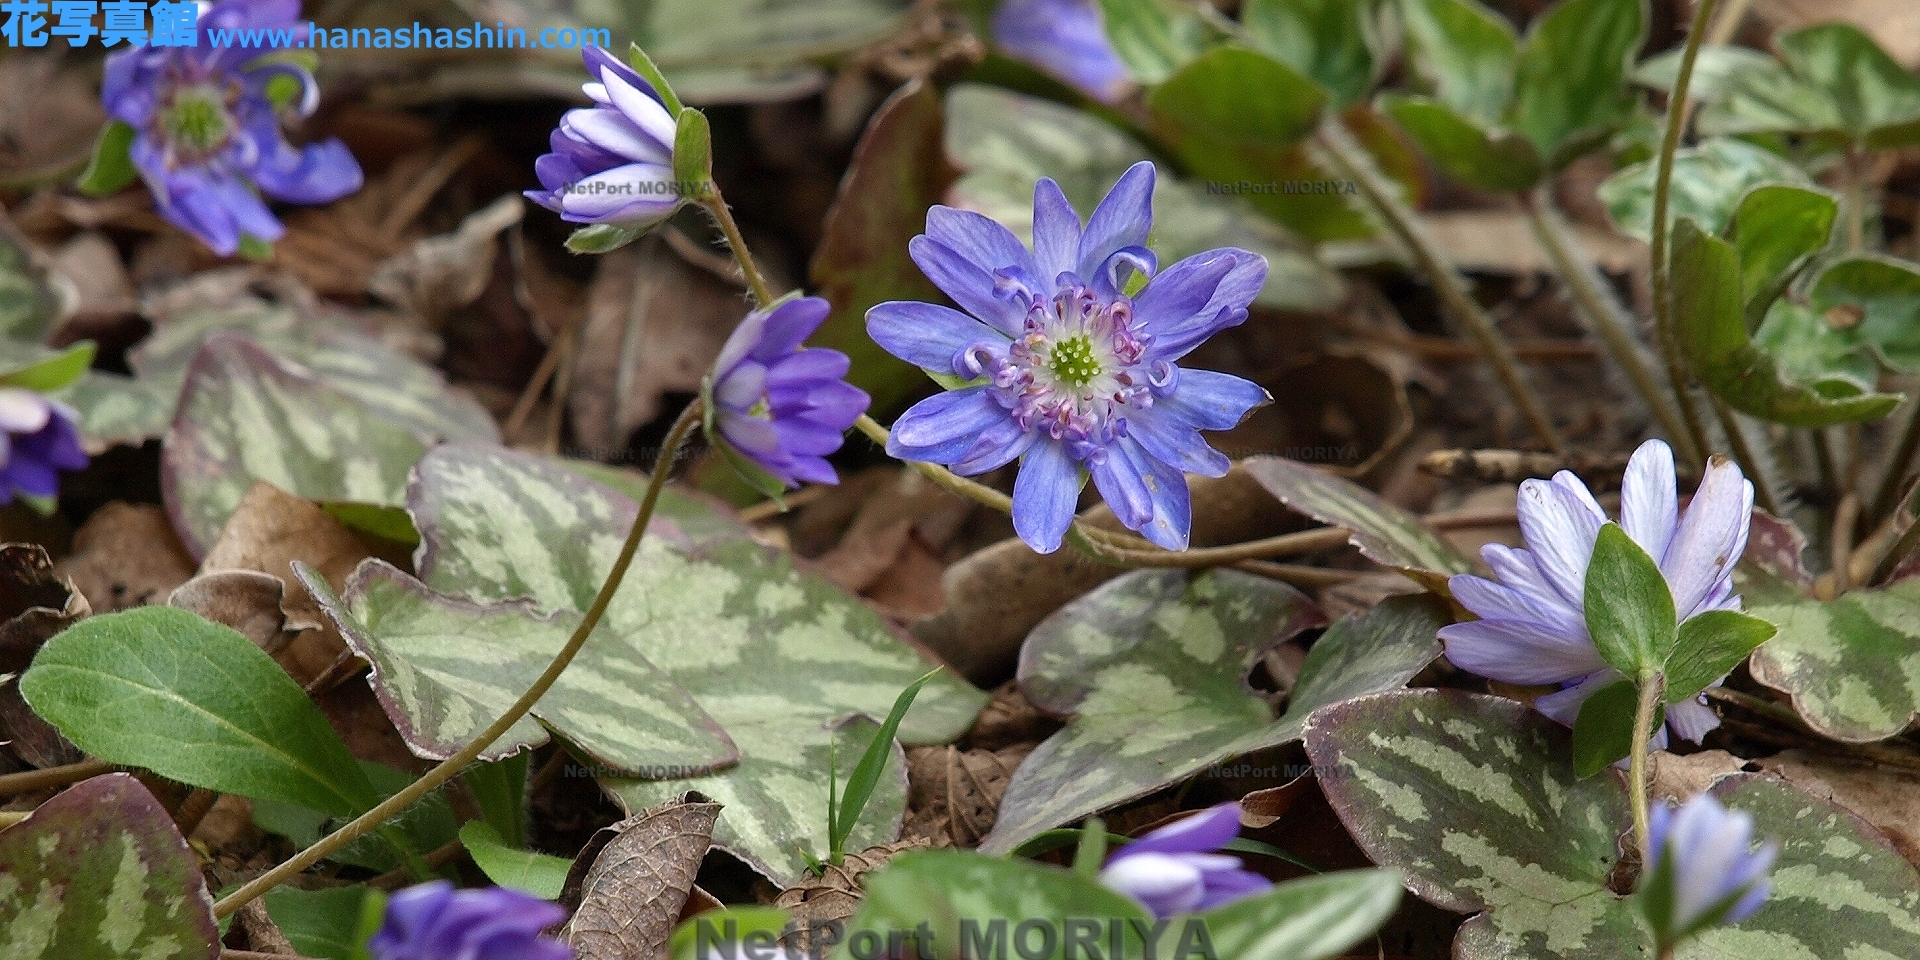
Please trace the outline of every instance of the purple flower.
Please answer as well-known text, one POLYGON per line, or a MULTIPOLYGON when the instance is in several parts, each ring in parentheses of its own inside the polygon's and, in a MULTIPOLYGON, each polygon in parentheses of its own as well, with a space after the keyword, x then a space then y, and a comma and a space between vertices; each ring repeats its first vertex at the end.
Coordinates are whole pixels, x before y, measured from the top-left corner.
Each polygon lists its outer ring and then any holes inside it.
POLYGON ((1237 857, 1215 852, 1238 836, 1240 805, 1229 801, 1151 832, 1124 846, 1110 856, 1100 873, 1101 883, 1141 902, 1157 917, 1210 909, 1272 888, 1271 881, 1244 868, 1237 857))
MULTIPOLYGON (((1508 684, 1561 686, 1565 689, 1535 700, 1539 711, 1570 727, 1586 697, 1623 677, 1601 657, 1587 630, 1584 608, 1585 576, 1600 529, 1609 519, 1581 480, 1563 470, 1550 481, 1530 480, 1522 484, 1517 508, 1526 550, 1491 544, 1482 551, 1498 582, 1470 575, 1455 576, 1449 583, 1455 599, 1482 619, 1441 629, 1448 659, 1464 670, 1508 684)), ((1733 591, 1732 572, 1746 545, 1754 499, 1753 487, 1733 462, 1715 457, 1687 510, 1678 510, 1673 454, 1664 442, 1650 439, 1637 450, 1629 463, 1621 494, 1621 528, 1656 561, 1665 578, 1681 622, 1709 610, 1738 610, 1741 602, 1733 591)), ((1720 722, 1702 697, 1668 706, 1667 728, 1696 744, 1720 722)), ((1654 738, 1658 748, 1667 745, 1665 729, 1654 738)))
POLYGON ((851 364, 845 353, 825 348, 801 349, 801 342, 822 324, 831 310, 826 300, 804 296, 749 314, 730 336, 717 357, 706 390, 708 440, 736 461, 751 480, 756 472, 767 474, 779 486, 796 487, 802 482, 837 483, 837 474, 824 458, 841 447, 844 433, 867 408, 869 396, 843 380, 851 364))
POLYGON ((372 960, 571 960, 574 951, 562 942, 539 935, 544 930, 566 919, 567 913, 560 906, 525 893, 503 888, 456 890, 448 881, 435 881, 400 890, 388 899, 384 925, 367 944, 372 960))
POLYGON ((1009 54, 1034 65, 1096 99, 1109 103, 1118 102, 1133 86, 1132 78, 1106 35, 1096 0, 1006 0, 995 13, 991 23, 995 42, 1009 54))
POLYGON ((677 121, 652 85, 631 68, 601 48, 588 46, 581 53, 591 81, 581 87, 596 106, 569 110, 549 138, 552 151, 536 160, 535 171, 544 189, 526 191, 525 195, 573 223, 610 224, 639 230, 672 216, 682 202, 674 177, 673 154, 677 121))
POLYGON ((74 411, 51 401, 34 391, 16 387, 0 387, 0 444, 0 504, 10 503, 17 494, 50 499, 58 494, 58 471, 84 469, 90 460, 81 447, 74 411))
MULTIPOLYGON (((237 252, 244 237, 271 243, 285 232, 261 196, 297 204, 325 204, 360 189, 364 177, 346 146, 336 139, 296 149, 286 141, 268 87, 282 77, 293 81, 300 115, 310 115, 318 103, 318 90, 311 72, 287 55, 289 48, 272 45, 215 47, 204 42, 194 47, 133 47, 108 56, 101 99, 109 114, 136 130, 129 157, 151 191, 161 215, 224 257, 237 252)), ((255 35, 302 45, 307 34, 297 0, 226 0, 207 9, 197 20, 202 37, 212 30, 278 31, 255 35)))
POLYGON ((967 312, 916 302, 884 302, 867 313, 868 333, 888 351, 933 373, 968 384, 920 402, 897 420, 886 451, 896 458, 948 464, 957 473, 973 476, 1021 459, 1013 497, 1013 524, 1023 540, 1042 553, 1059 548, 1087 473, 1122 524, 1168 549, 1185 549, 1192 517, 1185 473, 1223 476, 1231 461, 1208 446, 1199 431, 1229 429, 1270 397, 1250 381, 1220 373, 1180 368, 1174 363, 1218 330, 1241 323, 1268 270, 1263 256, 1227 247, 1189 257, 1156 275, 1157 260, 1147 246, 1155 168, 1143 160, 1124 174, 1084 224, 1051 178, 1036 183, 1032 251, 1001 224, 971 212, 935 205, 927 215, 927 233, 911 240, 909 252, 925 274, 967 312))
POLYGON ((1753 851, 1753 819, 1744 811, 1729 811, 1710 795, 1703 793, 1692 798, 1676 812, 1665 803, 1657 803, 1651 813, 1648 859, 1639 882, 1639 904, 1661 945, 1669 947, 1709 926, 1738 924, 1755 913, 1771 893, 1768 874, 1779 851, 1774 843, 1753 851))

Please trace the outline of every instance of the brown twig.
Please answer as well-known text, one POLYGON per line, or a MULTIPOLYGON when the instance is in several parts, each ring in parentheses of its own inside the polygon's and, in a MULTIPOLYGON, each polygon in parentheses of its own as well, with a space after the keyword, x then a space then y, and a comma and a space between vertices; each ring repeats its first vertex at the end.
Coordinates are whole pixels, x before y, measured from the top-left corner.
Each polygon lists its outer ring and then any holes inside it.
POLYGON ((784 505, 771 500, 741 508, 738 513, 741 520, 749 524, 759 523, 777 517, 790 510, 816 501, 824 497, 831 488, 824 485, 812 485, 786 495, 784 505))
POLYGON ((24 771, 0 776, 0 797, 62 787, 103 774, 113 772, 115 766, 99 760, 86 760, 79 763, 37 770, 24 771))

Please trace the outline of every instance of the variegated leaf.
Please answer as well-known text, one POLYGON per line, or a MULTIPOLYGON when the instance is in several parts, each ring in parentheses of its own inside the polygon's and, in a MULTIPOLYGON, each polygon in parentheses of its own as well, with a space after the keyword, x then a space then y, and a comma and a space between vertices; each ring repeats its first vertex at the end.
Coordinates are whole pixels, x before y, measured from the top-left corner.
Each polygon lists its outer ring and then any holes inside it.
MULTIPOLYGON (((295 571, 355 652, 373 665, 372 686, 410 748, 421 757, 444 760, 473 740, 544 671, 581 621, 573 611, 535 612, 524 600, 482 604, 439 593, 383 561, 371 558, 356 568, 340 597, 316 571, 296 562, 295 571)), ((496 760, 547 741, 543 722, 610 769, 645 778, 696 775, 734 764, 739 754, 722 730, 681 687, 603 625, 596 628, 575 659, 535 707, 480 757, 496 760)))
POLYGON ((358 502, 386 506, 402 505, 409 469, 427 447, 413 431, 378 415, 362 403, 304 369, 287 363, 241 334, 221 333, 206 340, 195 357, 162 453, 162 487, 169 512, 183 541, 197 556, 211 545, 253 481, 262 480, 308 499, 358 502))
POLYGON ((1058 611, 1034 629, 1023 648, 1019 677, 1024 692, 1038 707, 1075 719, 1037 748, 1018 768, 1002 800, 997 823, 980 848, 1003 853, 1037 834, 1157 790, 1228 758, 1297 739, 1306 716, 1318 706, 1403 684, 1439 654, 1435 632, 1445 621, 1436 604, 1416 597, 1391 600, 1361 618, 1344 620, 1321 637, 1310 651, 1284 715, 1278 716, 1246 683, 1247 674, 1264 651, 1323 619, 1306 597, 1282 583, 1232 571, 1215 571, 1191 577, 1181 570, 1140 570, 1117 578, 1058 611))
POLYGON ((1841 741, 1862 742, 1886 739, 1904 732, 1920 713, 1920 580, 1908 579, 1884 588, 1853 591, 1824 603, 1787 584, 1755 572, 1741 583, 1749 612, 1778 626, 1778 634, 1754 653, 1749 664, 1756 680, 1791 696, 1796 710, 1815 730, 1841 741))
MULTIPOLYGON (((796 845, 818 850, 826 825, 829 730, 849 713, 883 717, 900 691, 930 667, 929 656, 887 625, 867 605, 777 551, 746 540, 716 541, 694 551, 650 534, 607 614, 606 627, 681 684, 730 736, 742 755, 738 766, 717 775, 670 783, 611 779, 605 784, 629 810, 638 810, 693 788, 726 805, 714 841, 778 881, 792 881, 805 867, 796 845)), ((549 462, 490 447, 449 444, 420 461, 409 506, 423 538, 416 565, 433 588, 487 602, 528 597, 540 610, 582 610, 591 602, 637 509, 631 500, 549 462)), ((983 693, 945 672, 924 689, 899 731, 908 744, 942 743, 962 733, 984 702, 983 693)), ((899 778, 885 778, 851 846, 893 839, 903 807, 904 790, 899 778)), ((842 733, 837 753, 848 769, 866 743, 853 731, 842 733)))
MULTIPOLYGON (((655 515, 669 520, 689 541, 699 543, 722 539, 746 539, 752 536, 751 529, 728 504, 708 494, 671 483, 661 489, 655 515)), ((610 488, 637 502, 644 496, 650 478, 638 472, 580 459, 558 459, 556 463, 581 476, 610 488)))
POLYGON ((1377 863, 1403 870, 1409 890, 1435 905, 1458 912, 1480 912, 1457 933, 1456 960, 1623 960, 1650 955, 1631 905, 1608 889, 1607 881, 1619 858, 1618 840, 1630 822, 1626 793, 1618 777, 1605 775, 1582 780, 1573 774, 1570 733, 1515 701, 1454 691, 1422 690, 1388 693, 1349 701, 1317 712, 1306 726, 1305 743, 1321 787, 1359 846, 1377 863))
POLYGON ((1326 524, 1351 530, 1353 543, 1367 557, 1380 564, 1401 569, 1435 589, 1444 590, 1446 577, 1471 571, 1471 563, 1424 524, 1420 518, 1388 502, 1355 483, 1292 460, 1263 456, 1242 460, 1242 465, 1265 489, 1287 505, 1326 524))
POLYGON ((214 960, 221 952, 209 894, 198 864, 165 808, 131 775, 115 773, 86 780, 41 805, 25 820, 0 833, 0 951, 11 958, 58 958, 64 960, 214 960))

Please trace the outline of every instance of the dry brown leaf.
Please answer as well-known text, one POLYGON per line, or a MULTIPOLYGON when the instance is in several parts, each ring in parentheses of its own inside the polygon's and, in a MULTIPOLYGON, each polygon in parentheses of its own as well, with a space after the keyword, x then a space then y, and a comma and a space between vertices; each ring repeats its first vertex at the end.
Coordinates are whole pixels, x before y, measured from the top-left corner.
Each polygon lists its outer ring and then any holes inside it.
POLYGON ((916 534, 909 537, 893 564, 884 569, 878 578, 865 588, 864 594, 876 607, 902 623, 911 624, 937 614, 946 607, 946 597, 941 582, 948 565, 916 534))
MULTIPOLYGON (((1467 271, 1510 274, 1547 274, 1555 271, 1522 213, 1511 210, 1480 209, 1433 212, 1424 217, 1430 235, 1438 249, 1446 250, 1456 266, 1467 271)), ((1622 275, 1648 259, 1645 246, 1634 239, 1579 223, 1571 228, 1601 270, 1622 275)))
POLYGON ((48 341, 58 344, 72 343, 84 339, 126 345, 145 332, 137 317, 139 305, 135 289, 122 263, 119 251, 102 233, 86 231, 73 236, 53 254, 50 265, 53 272, 65 279, 75 293, 75 303, 50 336, 48 341))
POLYGON ((80 60, 66 68, 68 58, 55 51, 29 52, 14 50, 0 62, 0 187, 15 189, 29 187, 78 173, 87 160, 96 137, 106 118, 87 68, 80 60))
POLYGON ((1796 786, 1816 796, 1833 800, 1881 831, 1908 860, 1920 866, 1920 773, 1885 766, 1816 755, 1803 750, 1791 750, 1757 762, 1762 769, 1778 774, 1796 786))
POLYGON ((711 830, 722 806, 692 792, 681 799, 658 805, 598 832, 576 859, 561 896, 561 902, 577 904, 563 934, 579 960, 656 960, 662 953, 687 901, 702 860, 710 848, 711 830))
POLYGON ((525 205, 519 196, 507 195, 467 217, 453 233, 428 237, 415 241, 408 250, 379 262, 367 282, 367 292, 409 312, 431 328, 439 328, 451 314, 475 302, 487 288, 499 250, 497 236, 521 221, 525 205))
POLYGON ((450 148, 419 151, 398 159, 381 175, 369 179, 361 190, 327 206, 299 208, 286 218, 287 232, 275 246, 275 264, 296 274, 323 296, 361 297, 382 260, 403 253, 421 232, 413 222, 427 199, 473 155, 474 147, 467 141, 450 148))
POLYGON ((863 875, 884 865, 898 854, 931 846, 926 839, 912 839, 873 847, 861 852, 847 854, 840 865, 825 864, 821 877, 808 879, 782 892, 774 905, 788 911, 793 928, 782 944, 789 950, 813 957, 812 932, 845 922, 858 908, 862 895, 860 880, 863 875))
POLYGON ((961 742, 969 748, 996 750, 1018 744, 1036 745, 1064 726, 1060 720, 1042 711, 1028 700, 1016 681, 1009 680, 994 690, 987 705, 976 718, 974 724, 961 742))
POLYGON ((1682 803, 1707 790, 1720 778, 1741 772, 1747 761, 1722 750, 1708 750, 1683 756, 1661 751, 1653 753, 1654 768, 1650 793, 1655 798, 1667 798, 1676 803, 1682 803))
MULTIPOLYGON (((56 575, 56 569, 41 546, 15 543, 0 546, 0 618, 0 677, 23 673, 42 644, 68 626, 91 613, 86 597, 56 575)), ((35 767, 44 768, 79 762, 84 755, 28 707, 12 679, 0 681, 0 739, 7 739, 14 754, 35 767)))
POLYGON ((1021 742, 996 750, 978 749, 962 750, 952 745, 915 748, 908 751, 909 783, 908 813, 902 836, 917 838, 936 846, 974 847, 993 827, 1001 800, 1016 768, 1036 745, 1021 742))
POLYGON ((55 566, 57 575, 71 580, 97 613, 113 612, 149 604, 163 603, 170 592, 193 576, 196 565, 173 529, 163 509, 153 505, 133 505, 116 501, 99 508, 75 534, 72 553, 55 566))
POLYGON ((208 620, 226 625, 241 633, 270 655, 278 653, 301 631, 320 629, 321 623, 290 621, 285 611, 286 582, 271 574, 253 570, 217 570, 199 575, 174 590, 167 601, 169 605, 190 611, 208 620))

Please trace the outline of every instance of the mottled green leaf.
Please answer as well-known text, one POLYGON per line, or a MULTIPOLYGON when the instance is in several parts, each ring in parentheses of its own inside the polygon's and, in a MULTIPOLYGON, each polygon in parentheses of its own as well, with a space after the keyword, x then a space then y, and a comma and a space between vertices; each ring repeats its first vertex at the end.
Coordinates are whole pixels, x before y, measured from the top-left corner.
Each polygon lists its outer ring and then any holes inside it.
POLYGON ((1795 710, 1821 734, 1850 743, 1887 739, 1906 730, 1920 713, 1920 580, 1908 579, 1884 588, 1851 591, 1831 601, 1817 601, 1786 584, 1750 575, 1742 584, 1749 613, 1778 626, 1778 634, 1754 653, 1750 665, 1756 680, 1792 696, 1795 710))
POLYGON ((800 90, 802 97, 825 81, 814 61, 856 51, 893 35, 912 8, 909 0, 655 0, 646 4, 610 5, 610 9, 625 12, 634 36, 666 74, 680 97, 692 104, 789 98, 795 74, 820 78, 800 90))
POLYGON ((1835 22, 1818 24, 1782 35, 1777 42, 1782 60, 1797 77, 1826 94, 1838 111, 1845 129, 1859 144, 1873 150, 1906 146, 1920 139, 1920 80, 1893 60, 1870 36, 1853 24, 1835 22))
POLYGON ((36 259, 26 239, 17 232, 10 221, 0 218, 0 338, 38 343, 50 330, 62 311, 61 298, 49 282, 45 265, 36 259))
MULTIPOLYGON (((669 537, 649 535, 606 616, 605 628, 681 684, 740 748, 741 764, 717 775, 670 781, 606 780, 605 785, 628 810, 639 810, 694 788, 726 805, 714 841, 778 881, 792 881, 805 867, 795 845, 816 848, 826 826, 828 742, 834 736, 841 756, 856 757, 872 737, 873 723, 831 732, 850 713, 882 717, 901 689, 935 665, 862 602, 776 550, 746 541, 714 542, 689 552, 669 537)), ((422 459, 409 505, 424 538, 417 566, 430 587, 488 603, 527 597, 541 610, 581 611, 591 602, 637 508, 631 500, 541 460, 490 447, 448 445, 422 459)), ((983 693, 944 672, 922 692, 900 728, 903 743, 943 743, 965 730, 984 701, 983 693)), ((898 777, 884 780, 849 848, 891 840, 897 833, 905 786, 898 777)))
POLYGON ((263 898, 269 916, 301 955, 316 960, 357 960, 360 944, 354 936, 369 898, 379 898, 381 894, 369 887, 356 885, 309 890, 284 885, 269 891, 263 898))
POLYGON ((1249 0, 1240 11, 1249 44, 1308 77, 1331 94, 1336 107, 1345 108, 1363 99, 1374 84, 1375 64, 1372 48, 1372 0, 1249 0))
POLYGON ((377 414, 344 391, 283 360, 242 335, 224 332, 206 340, 190 369, 178 410, 162 451, 162 483, 168 510, 186 546, 198 555, 214 542, 249 487, 258 479, 305 498, 396 506, 403 503, 409 469, 428 447, 415 432, 377 414))
MULTIPOLYGON (((670 482, 660 491, 655 510, 655 517, 671 521, 671 527, 695 544, 724 539, 729 540, 752 539, 752 528, 726 503, 706 493, 670 482)), ((643 498, 650 479, 635 471, 583 460, 562 458, 552 461, 573 473, 614 490, 636 502, 643 498)))
MULTIPOLYGON (((945 137, 946 153, 967 171, 952 187, 949 202, 988 215, 1030 242, 1033 186, 1041 177, 1053 177, 1082 216, 1088 215, 1128 167, 1152 155, 1140 143, 1093 115, 1031 97, 981 85, 961 84, 947 93, 945 137)), ((1364 233, 1367 228, 1341 196, 1280 194, 1279 180, 1326 179, 1326 173, 1306 168, 1304 158, 1289 157, 1285 168, 1268 171, 1254 181, 1204 184, 1179 179, 1163 166, 1155 179, 1153 246, 1165 268, 1179 259, 1228 245, 1266 255, 1271 269, 1256 303, 1273 308, 1308 311, 1328 309, 1344 295, 1344 285, 1337 275, 1308 254, 1286 230, 1250 212, 1238 198, 1263 204, 1269 212, 1293 203, 1303 210, 1336 211, 1325 223, 1341 217, 1364 233)))
MULTIPOLYGON (((1719 234, 1731 220, 1740 201, 1750 189, 1766 182, 1781 182, 1804 185, 1811 182, 1804 172, 1777 154, 1732 138, 1717 138, 1678 152, 1675 157, 1669 210, 1672 221, 1691 217, 1706 233, 1719 234)), ((1651 237, 1655 164, 1649 160, 1618 171, 1597 188, 1615 225, 1625 234, 1645 241, 1651 237)))
MULTIPOLYGON (((543 672, 579 624, 580 616, 568 610, 537 612, 526 602, 479 603, 437 592, 382 561, 369 559, 356 568, 341 597, 314 570, 296 562, 295 572, 356 653, 373 666, 371 685, 411 751, 430 759, 445 759, 471 742, 543 672)), ((495 760, 547 742, 546 724, 610 769, 649 779, 697 775, 737 763, 738 753, 722 730, 682 688, 602 623, 542 700, 480 756, 495 760)))
POLYGON ((1596 648, 1607 662, 1627 676, 1642 681, 1660 670, 1675 644, 1677 619, 1671 591, 1657 563, 1616 523, 1605 523, 1599 532, 1584 583, 1584 617, 1596 648))
POLYGON ((1857 326, 1845 331, 1872 345, 1888 365, 1905 372, 1920 370, 1920 272, 1912 263, 1881 255, 1859 255, 1837 261, 1822 272, 1808 293, 1811 306, 1824 319, 1839 307, 1842 321, 1857 319, 1857 326), (1853 317, 1846 316, 1846 311, 1859 311, 1853 317))
POLYGON ((1097 0, 1107 35, 1114 49, 1136 80, 1150 86, 1160 83, 1198 56, 1219 39, 1218 33, 1191 8, 1173 0, 1097 0))
POLYGON ((1823 313, 1786 298, 1774 302, 1753 338, 1754 345, 1777 363, 1783 376, 1793 382, 1805 383, 1826 380, 1849 380, 1863 390, 1870 389, 1879 379, 1879 366, 1872 346, 1864 340, 1860 326, 1837 326, 1823 313))
POLYGON ((1019 679, 1027 698, 1047 712, 1074 717, 1067 727, 1041 744, 1016 772, 1001 803, 998 822, 980 847, 989 852, 1009 851, 1035 835, 1154 791, 1227 759, 1296 739, 1308 713, 1323 704, 1404 684, 1439 652, 1433 634, 1444 621, 1430 601, 1406 598, 1389 601, 1364 617, 1340 622, 1314 643, 1284 714, 1279 715, 1246 685, 1247 673, 1263 652, 1319 620, 1319 613, 1301 594, 1281 584, 1227 570, 1189 577, 1178 570, 1131 572, 1072 602, 1036 627, 1023 648, 1019 679))
POLYGON ((1827 245, 1840 207, 1833 196, 1823 191, 1785 184, 1766 184, 1754 188, 1742 197, 1727 231, 1741 265, 1743 299, 1750 328, 1757 327, 1771 305, 1813 257, 1827 245))
POLYGON ((210 896, 197 861, 166 810, 132 775, 115 773, 88 779, 42 804, 23 821, 0 832, 0 941, 8 958, 76 960, 213 960, 221 954, 210 896))
MULTIPOLYGON (((859 910, 847 925, 851 935, 874 930, 884 945, 887 933, 910 934, 925 923, 932 937, 919 956, 946 959, 1019 956, 1033 960, 1060 960, 1084 955, 1084 942, 1073 952, 1066 948, 1068 925, 1077 922, 1094 928, 1093 942, 1104 957, 1111 933, 1122 937, 1121 948, 1112 955, 1140 957, 1146 950, 1133 919, 1151 931, 1151 915, 1135 901, 1071 871, 1026 860, 998 858, 971 851, 941 850, 907 852, 861 880, 865 892, 859 910), (996 930, 1005 946, 994 947, 996 930), (1020 935, 1022 920, 1030 922, 1020 935)), ((1155 945, 1166 957, 1174 955, 1185 924, 1176 922, 1155 945)))
POLYGON ((1443 909, 1477 914, 1457 934, 1453 956, 1461 960, 1612 960, 1651 955, 1631 906, 1606 885, 1619 857, 1618 839, 1631 821, 1624 788, 1615 776, 1575 777, 1569 733, 1515 701, 1454 691, 1418 690, 1366 697, 1327 708, 1312 716, 1304 739, 1322 789, 1359 845, 1375 863, 1403 870, 1410 891, 1443 909))
POLYGON ((1626 75, 1646 36, 1646 0, 1560 0, 1534 21, 1517 62, 1511 125, 1529 138, 1551 167, 1558 168, 1584 152, 1601 145, 1612 131, 1630 116, 1634 102, 1625 85, 1626 75))
POLYGON ((1265 489, 1290 507, 1329 525, 1343 527, 1353 532, 1352 541, 1368 559, 1412 573, 1430 586, 1443 590, 1446 577, 1471 571, 1471 563, 1413 515, 1352 482, 1292 460, 1264 456, 1243 460, 1242 465, 1265 489))
POLYGON ((1511 99, 1519 42, 1511 24, 1502 16, 1474 0, 1401 0, 1399 7, 1405 26, 1412 63, 1440 102, 1483 125, 1500 121, 1511 99))
POLYGON ((460 839, 476 863, 494 884, 527 892, 544 899, 555 900, 559 898, 573 863, 570 859, 509 847, 493 827, 479 820, 465 824, 460 831, 460 839))
POLYGON ((338 815, 356 815, 378 803, 373 788, 325 718, 298 685, 273 660, 239 632, 170 606, 150 606, 85 619, 47 641, 18 683, 29 705, 89 755, 111 762, 141 767, 178 781, 222 792, 298 803, 338 815))
POLYGON ((180 385, 100 371, 88 371, 72 384, 49 396, 72 407, 78 415, 77 423, 86 447, 95 453, 115 445, 138 446, 147 440, 164 434, 173 414, 180 385))
POLYGON ((1468 185, 1495 192, 1515 192, 1534 186, 1545 172, 1538 152, 1527 138, 1508 131, 1484 128, 1444 103, 1427 97, 1389 94, 1381 97, 1380 108, 1417 142, 1424 153, 1447 174, 1468 185))

